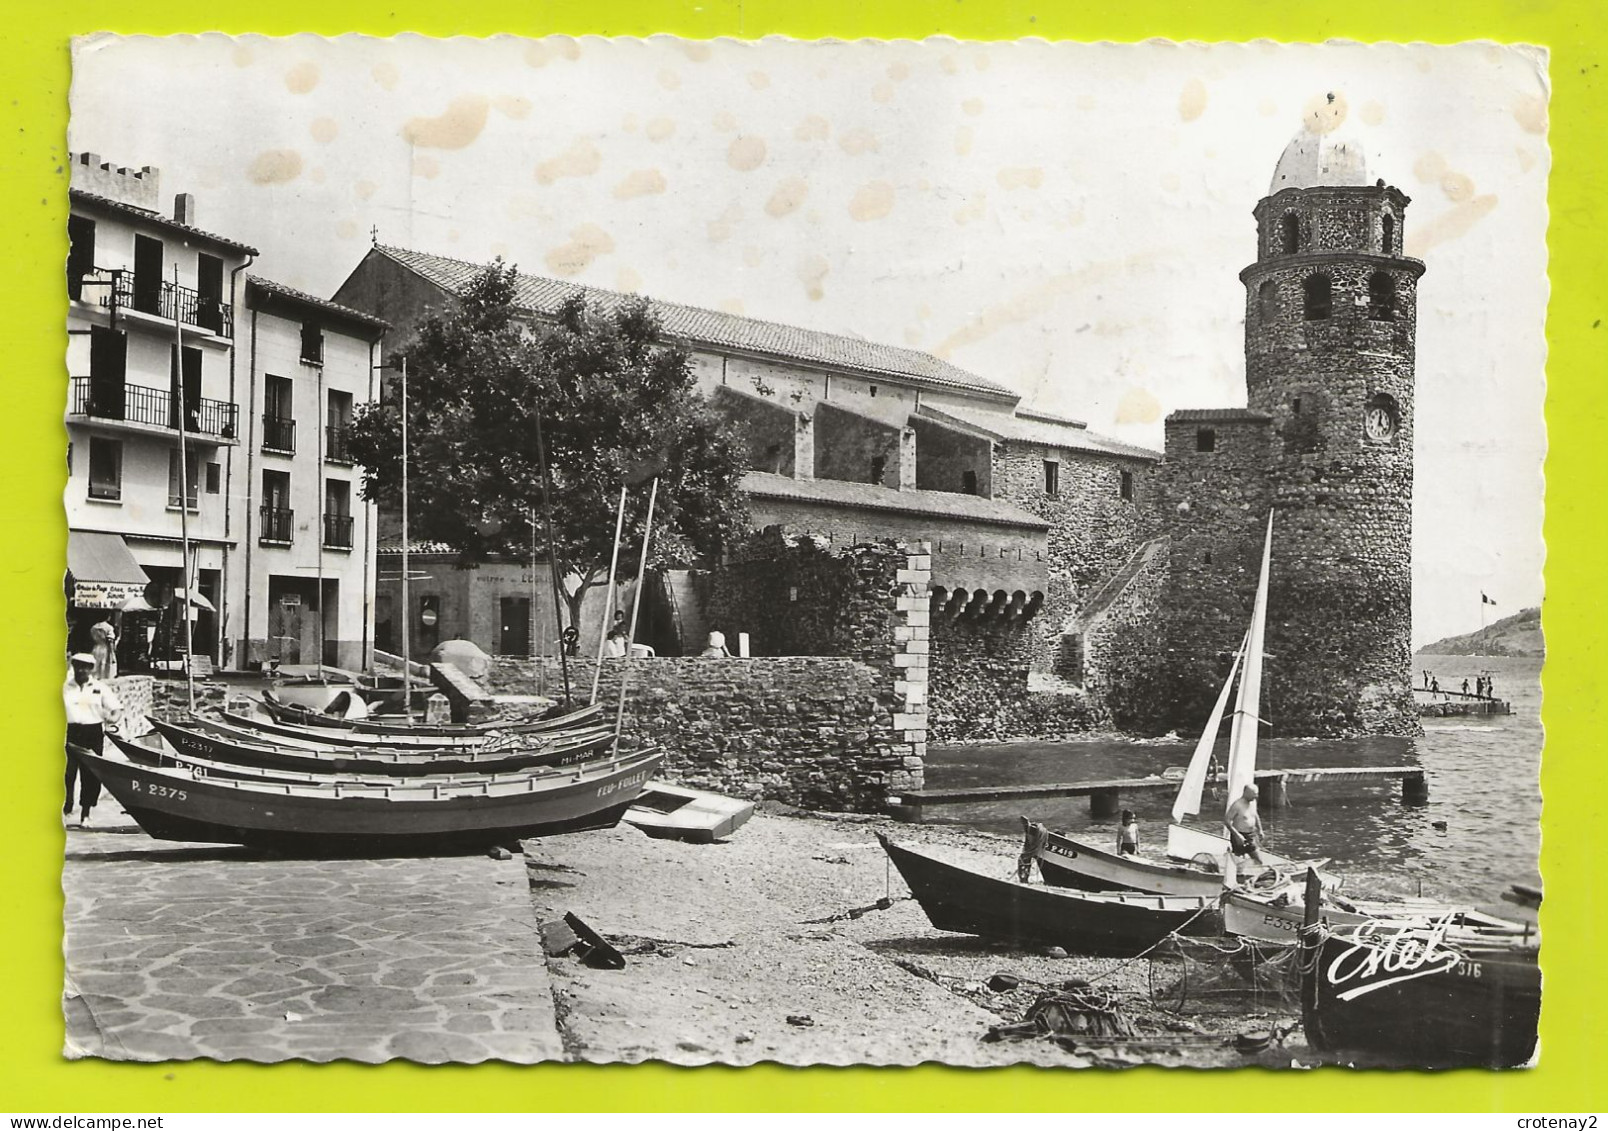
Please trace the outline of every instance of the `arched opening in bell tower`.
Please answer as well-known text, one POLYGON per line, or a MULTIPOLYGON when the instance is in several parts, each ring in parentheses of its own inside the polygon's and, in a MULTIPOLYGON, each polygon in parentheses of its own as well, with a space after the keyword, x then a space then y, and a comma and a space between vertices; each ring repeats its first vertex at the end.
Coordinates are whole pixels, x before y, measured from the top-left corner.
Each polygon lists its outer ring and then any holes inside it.
POLYGON ((1382 218, 1382 252, 1387 255, 1395 255, 1395 217, 1387 211, 1382 218))
POLYGON ((1279 311, 1279 305, 1277 285, 1271 280, 1266 280, 1258 287, 1257 298, 1260 317, 1263 322, 1270 322, 1277 318, 1279 311))
POLYGON ((1329 276, 1320 272, 1307 277, 1303 282, 1303 315, 1305 320, 1311 321, 1329 319, 1332 313, 1332 288, 1329 276))
POLYGON ((1299 249, 1300 236, 1299 219, 1294 212, 1284 213, 1280 223, 1281 250, 1283 254, 1295 254, 1299 249))
POLYGON ((1369 319, 1379 321, 1394 321, 1396 309, 1396 285, 1394 277, 1388 271, 1376 271, 1369 278, 1369 319))

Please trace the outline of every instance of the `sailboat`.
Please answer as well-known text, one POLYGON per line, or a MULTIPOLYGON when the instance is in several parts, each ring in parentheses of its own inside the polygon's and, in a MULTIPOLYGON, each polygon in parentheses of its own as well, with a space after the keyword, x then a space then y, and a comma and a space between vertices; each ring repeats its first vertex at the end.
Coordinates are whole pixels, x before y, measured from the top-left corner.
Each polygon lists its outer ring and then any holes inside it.
MULTIPOLYGON (((1240 797, 1247 786, 1254 785, 1260 721, 1260 708, 1274 515, 1270 511, 1251 623, 1235 666, 1243 662, 1231 723, 1226 779, 1228 803, 1240 797)), ((1235 672, 1232 668, 1194 753, 1174 805, 1168 832, 1167 855, 1176 860, 1193 860, 1203 855, 1219 859, 1230 850, 1228 838, 1182 824, 1184 817, 1199 814, 1206 775, 1235 672)), ((1261 854, 1266 863, 1289 863, 1280 859, 1261 854)))
MULTIPOLYGON (((1027 822, 1027 845, 1023 853, 1036 859, 1045 883, 1094 890, 1120 890, 1172 895, 1219 895, 1230 847, 1227 837, 1181 824, 1185 817, 1199 813, 1213 750, 1238 676, 1231 726, 1227 778, 1230 801, 1254 781, 1271 555, 1273 517, 1270 512, 1251 624, 1196 746, 1173 807, 1167 850, 1171 863, 1115 853, 1027 822)), ((1270 867, 1289 866, 1292 862, 1262 851, 1262 861, 1270 867)))

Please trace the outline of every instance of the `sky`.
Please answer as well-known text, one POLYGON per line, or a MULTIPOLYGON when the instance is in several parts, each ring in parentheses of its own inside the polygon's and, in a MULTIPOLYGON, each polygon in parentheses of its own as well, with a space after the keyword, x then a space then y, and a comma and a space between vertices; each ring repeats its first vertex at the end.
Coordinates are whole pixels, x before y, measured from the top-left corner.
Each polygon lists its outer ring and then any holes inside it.
POLYGON ((200 226, 261 248, 256 271, 317 294, 332 295, 372 241, 481 262, 501 255, 524 271, 924 350, 1014 389, 1031 405, 1086 421, 1092 430, 1159 449, 1168 411, 1245 404, 1241 269, 1255 257, 1253 206, 1266 194, 1278 156, 1316 106, 1369 156, 1370 173, 1407 192, 1406 251, 1428 265, 1419 289, 1414 514, 1414 644, 1479 627, 1484 591, 1491 619, 1541 602, 1546 277, 1547 85, 1543 52, 1491 45, 1093 44, 621 40, 203 36, 82 38, 75 46, 69 147, 124 166, 158 166, 164 195, 195 194, 200 226))

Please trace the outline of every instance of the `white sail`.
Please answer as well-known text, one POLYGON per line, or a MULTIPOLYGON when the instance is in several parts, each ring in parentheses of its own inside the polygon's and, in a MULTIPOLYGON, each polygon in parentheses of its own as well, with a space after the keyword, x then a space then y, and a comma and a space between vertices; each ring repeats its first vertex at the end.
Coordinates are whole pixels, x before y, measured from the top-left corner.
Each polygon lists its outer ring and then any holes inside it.
POLYGON ((1172 810, 1172 821, 1182 821, 1185 816, 1199 814, 1205 781, 1213 750, 1220 731, 1221 723, 1249 638, 1247 634, 1235 656, 1231 669, 1194 751, 1172 810))
POLYGON ((1231 732, 1227 781, 1228 786, 1227 803, 1231 804, 1240 797, 1245 786, 1253 783, 1255 775, 1266 617, 1267 613, 1273 518, 1270 511, 1258 586, 1246 649, 1246 657, 1231 732))

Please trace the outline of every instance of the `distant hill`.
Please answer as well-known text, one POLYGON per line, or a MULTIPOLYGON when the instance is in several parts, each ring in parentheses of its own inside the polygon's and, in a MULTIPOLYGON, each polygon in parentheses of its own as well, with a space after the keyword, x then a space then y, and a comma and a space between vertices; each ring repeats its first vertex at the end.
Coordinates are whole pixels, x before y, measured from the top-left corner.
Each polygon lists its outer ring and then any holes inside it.
POLYGON ((1529 608, 1494 622, 1482 630, 1464 635, 1448 637, 1425 646, 1419 651, 1432 654, 1537 657, 1544 657, 1544 642, 1539 608, 1529 608))

